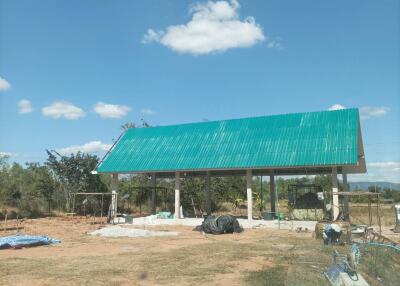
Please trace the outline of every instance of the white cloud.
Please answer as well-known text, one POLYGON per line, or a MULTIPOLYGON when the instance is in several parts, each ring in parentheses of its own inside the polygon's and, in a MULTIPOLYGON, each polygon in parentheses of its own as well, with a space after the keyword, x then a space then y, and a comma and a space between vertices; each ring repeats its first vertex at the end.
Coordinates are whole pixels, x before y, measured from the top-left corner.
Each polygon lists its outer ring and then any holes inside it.
POLYGON ((102 102, 98 102, 94 107, 94 111, 102 117, 105 118, 120 118, 124 116, 129 112, 132 110, 129 106, 122 105, 106 104, 102 102))
POLYGON ((4 78, 0 77, 0 92, 6 91, 11 87, 10 83, 6 80, 4 78))
POLYGON ((9 152, 0 152, 0 158, 7 157, 11 157, 13 154, 9 152))
MULTIPOLYGON (((149 29, 143 38, 142 43, 158 42, 167 47, 179 53, 187 53, 196 55, 222 52, 232 48, 241 48, 250 47, 258 43, 269 39, 264 36, 262 28, 256 23, 254 17, 248 17, 242 20, 240 18, 238 12, 240 6, 237 0, 209 2, 205 3, 197 3, 189 10, 192 17, 188 23, 179 25, 168 26, 165 31, 156 31, 149 29)), ((272 41, 268 45, 268 47, 277 47, 276 43, 272 41)))
POLYGON ((357 182, 360 181, 384 181, 396 183, 400 183, 400 161, 388 161, 384 162, 372 162, 367 164, 367 174, 357 174, 351 175, 351 181, 357 182))
POLYGON ((141 108, 141 113, 145 115, 154 115, 155 113, 156 112, 150 109, 144 108, 142 110, 141 108))
POLYGON ((329 111, 331 111, 345 109, 346 107, 342 105, 338 104, 335 104, 328 108, 329 111))
POLYGON ((112 144, 107 144, 103 143, 100 141, 93 141, 80 145, 74 145, 67 147, 59 149, 56 151, 63 155, 67 155, 74 154, 80 151, 80 152, 87 153, 95 153, 107 151, 111 148, 112 144))
POLYGON ((388 162, 376 162, 368 163, 367 166, 369 167, 378 168, 382 168, 396 170, 394 169, 400 168, 400 162, 390 161, 386 161, 388 162))
POLYGON ((377 117, 381 117, 385 115, 389 112, 389 108, 387 107, 382 106, 380 107, 372 107, 366 106, 360 108, 360 118, 363 119, 367 119, 377 117))
POLYGON ((29 100, 23 99, 18 102, 18 106, 19 112, 20 114, 24 114, 31 113, 33 110, 31 103, 29 100))
POLYGON ((62 117, 69 120, 73 120, 78 119, 84 116, 85 116, 85 112, 80 108, 66 101, 57 101, 59 102, 55 102, 48 106, 42 108, 42 114, 45 116, 55 118, 62 118, 62 117))
MULTIPOLYGON (((382 106, 380 107, 375 107, 365 106, 359 108, 360 115, 360 119, 364 120, 367 119, 372 118, 381 117, 385 115, 389 112, 390 108, 382 106)), ((328 108, 329 112, 330 111, 345 109, 346 107, 340 104, 335 104, 328 108)))

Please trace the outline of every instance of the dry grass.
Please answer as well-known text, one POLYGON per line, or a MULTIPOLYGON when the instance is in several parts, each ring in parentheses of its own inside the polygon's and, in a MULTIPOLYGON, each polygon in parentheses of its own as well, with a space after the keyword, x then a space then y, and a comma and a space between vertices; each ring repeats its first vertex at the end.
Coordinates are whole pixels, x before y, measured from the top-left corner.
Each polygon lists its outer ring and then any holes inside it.
MULTIPOLYGON (((354 223, 361 223, 368 224, 369 221, 368 206, 367 204, 356 203, 358 204, 350 204, 350 215, 354 223)), ((386 226, 394 226, 395 222, 395 214, 394 209, 392 205, 381 205, 380 210, 381 225, 386 226)), ((376 205, 372 204, 371 208, 372 224, 374 225, 378 225, 378 213, 376 205)))

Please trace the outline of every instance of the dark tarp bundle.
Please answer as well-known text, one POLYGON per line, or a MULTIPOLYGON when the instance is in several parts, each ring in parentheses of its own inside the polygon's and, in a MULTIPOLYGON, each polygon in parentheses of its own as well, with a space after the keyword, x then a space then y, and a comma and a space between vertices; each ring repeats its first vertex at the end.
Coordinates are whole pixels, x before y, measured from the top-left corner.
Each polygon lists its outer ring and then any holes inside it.
POLYGON ((217 217, 215 216, 209 216, 204 219, 201 226, 198 226, 194 229, 198 231, 203 231, 206 233, 215 234, 234 233, 239 233, 243 231, 242 227, 239 224, 238 220, 234 217, 230 215, 222 215, 217 217))
POLYGON ((323 234, 324 244, 339 244, 340 242, 339 240, 342 234, 342 232, 341 228, 338 224, 332 223, 334 224, 327 224, 324 226, 324 230, 323 234))
POLYGON ((46 236, 41 236, 21 235, 17 234, 12 236, 2 237, 0 239, 0 249, 13 248, 31 247, 36 246, 53 244, 58 243, 60 243, 60 241, 46 236))

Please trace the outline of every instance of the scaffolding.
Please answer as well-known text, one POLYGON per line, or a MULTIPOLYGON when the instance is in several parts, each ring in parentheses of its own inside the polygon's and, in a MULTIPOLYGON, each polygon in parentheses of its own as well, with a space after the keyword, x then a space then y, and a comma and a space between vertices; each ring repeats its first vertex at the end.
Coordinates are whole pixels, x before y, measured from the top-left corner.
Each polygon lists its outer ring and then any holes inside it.
MULTIPOLYGON (((365 225, 372 227, 373 223, 373 216, 372 212, 373 204, 375 204, 376 210, 376 217, 379 229, 379 234, 383 233, 382 232, 381 218, 381 214, 380 207, 381 209, 380 197, 380 193, 370 192, 326 192, 326 194, 331 195, 338 195, 339 197, 343 197, 342 211, 339 212, 339 219, 347 220, 351 222, 351 218, 365 225), (351 215, 351 209, 349 205, 349 197, 366 197, 367 199, 368 219, 368 223, 361 219, 351 215)), ((359 206, 355 205, 351 208, 364 207, 366 206, 359 206)))
MULTIPOLYGON (((101 197, 100 204, 100 212, 99 210, 100 217, 101 223, 104 215, 104 198, 110 196, 111 201, 107 209, 107 222, 113 222, 117 214, 117 194, 114 190, 110 193, 105 193, 85 192, 71 193, 73 203, 72 206, 72 212, 67 214, 68 215, 74 216, 77 214, 76 211, 76 197, 82 196, 85 197, 85 198, 82 204, 83 204, 84 208, 83 213, 84 211, 84 215, 87 219, 87 210, 88 200, 89 196, 99 197, 100 196, 101 197)), ((93 223, 96 223, 95 218, 96 218, 96 210, 93 217, 94 219, 93 223)))

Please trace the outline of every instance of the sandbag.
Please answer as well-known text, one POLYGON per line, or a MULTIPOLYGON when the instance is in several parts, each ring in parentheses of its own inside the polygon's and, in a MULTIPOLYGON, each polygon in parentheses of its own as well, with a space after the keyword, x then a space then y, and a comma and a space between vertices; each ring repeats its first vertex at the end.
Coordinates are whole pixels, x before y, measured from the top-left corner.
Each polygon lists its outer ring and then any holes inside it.
POLYGON ((206 233, 213 234, 238 233, 242 232, 243 230, 238 221, 234 216, 228 215, 222 215, 217 217, 215 216, 210 216, 206 217, 202 223, 202 225, 195 228, 197 229, 194 230, 203 231, 206 233))

